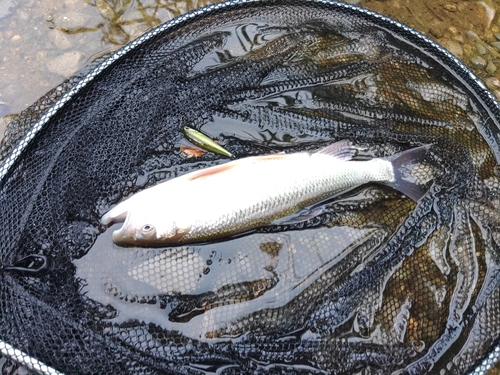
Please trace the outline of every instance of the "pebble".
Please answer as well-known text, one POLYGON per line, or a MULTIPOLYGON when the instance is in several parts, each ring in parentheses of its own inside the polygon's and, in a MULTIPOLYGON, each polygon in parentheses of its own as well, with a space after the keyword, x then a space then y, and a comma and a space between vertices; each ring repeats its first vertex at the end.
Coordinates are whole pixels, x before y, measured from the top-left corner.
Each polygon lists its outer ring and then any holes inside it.
POLYGON ((186 13, 188 10, 187 6, 187 2, 185 1, 178 1, 175 3, 178 11, 182 14, 186 13))
POLYGON ((443 31, 438 27, 434 26, 429 29, 429 33, 438 39, 443 37, 443 31))
POLYGON ((61 31, 56 29, 52 29, 49 34, 49 36, 53 44, 59 49, 64 50, 70 48, 72 45, 72 43, 66 34, 65 34, 61 31))
POLYGON ((461 44, 455 41, 449 39, 445 39, 440 41, 441 45, 454 55, 459 58, 462 58, 464 54, 463 48, 462 48, 461 44))
POLYGON ((480 43, 478 41, 476 44, 475 42, 475 46, 476 52, 480 55, 485 55, 487 52, 486 48, 480 43))
POLYGON ((483 57, 479 56, 476 55, 476 56, 471 57, 470 61, 472 66, 476 68, 485 68, 487 64, 486 60, 483 57))
POLYGON ((85 56, 82 52, 76 51, 74 52, 67 52, 51 60, 47 64, 47 69, 52 72, 60 75, 66 77, 70 77, 79 70, 80 66, 80 62, 84 59, 85 56))
POLYGON ((486 68, 487 73, 492 74, 496 72, 497 68, 494 63, 490 60, 489 60, 487 65, 486 68))
POLYGON ((57 27, 72 29, 77 29, 82 28, 87 26, 91 19, 91 16, 85 14, 72 11, 69 11, 55 18, 54 22, 57 27))
POLYGON ((476 53, 475 52, 472 46, 468 44, 463 44, 462 46, 464 55, 467 56, 472 56, 476 53))
POLYGON ((466 38, 471 41, 476 41, 480 39, 479 37, 474 31, 470 30, 466 32, 466 38))
POLYGON ((16 12, 16 13, 21 20, 25 21, 29 19, 30 17, 30 13, 26 11, 26 9, 23 10, 19 9, 16 12))
POLYGON ((494 35, 496 39, 500 41, 500 33, 495 33, 494 35))
POLYGON ((491 4, 486 4, 489 2, 485 1, 480 1, 482 2, 478 2, 478 5, 482 6, 484 9, 486 21, 485 25, 485 29, 486 29, 490 28, 491 24, 495 18, 496 12, 495 7, 498 7, 491 4))
POLYGON ((455 12, 457 9, 457 7, 455 5, 451 4, 446 4, 445 6, 444 4, 444 9, 451 12, 455 12))
POLYGON ((499 89, 500 87, 500 81, 498 78, 494 77, 490 77, 486 79, 485 78, 485 82, 488 86, 489 87, 495 89, 499 89))
POLYGON ((496 49, 500 50, 500 42, 494 42, 490 44, 496 48, 496 49))

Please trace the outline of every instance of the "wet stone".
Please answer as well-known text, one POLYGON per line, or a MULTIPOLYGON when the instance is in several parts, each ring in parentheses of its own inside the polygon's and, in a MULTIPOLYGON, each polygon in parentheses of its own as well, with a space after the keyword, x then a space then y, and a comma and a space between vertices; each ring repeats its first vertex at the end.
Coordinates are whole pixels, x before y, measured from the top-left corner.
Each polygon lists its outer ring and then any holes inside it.
POLYGON ((470 30, 466 32, 466 38, 471 41, 476 41, 480 39, 479 37, 474 31, 470 30))
POLYGON ((439 39, 440 38, 444 37, 442 36, 444 35, 442 31, 439 27, 434 26, 429 29, 429 33, 433 36, 439 39))
POLYGON ((25 21, 29 19, 30 17, 29 11, 28 13, 25 8, 24 10, 19 9, 16 13, 21 20, 25 21))
POLYGON ((470 60, 472 66, 478 68, 485 68, 487 64, 486 60, 483 57, 479 56, 473 56, 470 60))
POLYGON ((454 55, 459 58, 462 58, 464 54, 463 48, 462 48, 461 44, 456 41, 446 39, 441 41, 440 40, 441 45, 454 55))
POLYGON ((487 65, 486 67, 486 71, 490 74, 492 74, 496 72, 497 70, 497 68, 494 63, 490 60, 487 65))
POLYGON ((455 12, 457 9, 456 5, 450 4, 446 4, 445 6, 444 4, 444 9, 451 12, 455 12))
POLYGON ((496 10, 495 12, 495 7, 490 4, 489 5, 487 1, 485 1, 480 2, 480 3, 484 11, 484 17, 486 22, 486 26, 488 29, 491 25, 491 24, 495 18, 496 10))
POLYGON ((55 25, 58 27, 72 29, 77 29, 81 28, 86 27, 91 19, 92 18, 88 15, 76 12, 71 11, 57 17, 54 21, 55 25))
POLYGON ((475 45, 475 48, 477 52, 479 55, 483 55, 487 53, 487 52, 486 48, 480 43, 478 41, 475 45))
POLYGON ((54 73, 59 74, 65 77, 69 77, 78 71, 80 67, 80 63, 85 57, 82 52, 77 51, 75 52, 68 52, 61 55, 49 61, 47 65, 48 70, 54 73))
POLYGON ((495 42, 491 43, 492 46, 499 50, 500 50, 500 42, 495 42))
POLYGON ((49 34, 52 42, 58 49, 62 49, 62 50, 70 48, 72 45, 72 43, 66 34, 59 30, 54 30, 49 34))
POLYGON ((494 77, 490 77, 486 79, 485 78, 485 82, 488 87, 493 90, 497 90, 500 89, 500 81, 498 78, 494 77))

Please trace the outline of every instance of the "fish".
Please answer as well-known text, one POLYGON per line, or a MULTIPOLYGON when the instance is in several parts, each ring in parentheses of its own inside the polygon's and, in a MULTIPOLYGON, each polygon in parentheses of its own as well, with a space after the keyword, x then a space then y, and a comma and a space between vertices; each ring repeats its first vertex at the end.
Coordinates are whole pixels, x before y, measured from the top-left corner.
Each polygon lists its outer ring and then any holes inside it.
POLYGON ((228 151, 209 137, 201 132, 187 126, 183 126, 182 131, 185 136, 190 142, 204 150, 209 151, 228 157, 233 157, 233 155, 228 151))
POLYGON ((113 242, 121 246, 143 246, 148 247, 169 246, 218 240, 270 225, 295 223, 307 220, 321 213, 322 202, 367 183, 378 183, 391 186, 417 202, 425 193, 425 189, 406 173, 423 160, 429 146, 416 147, 388 157, 365 160, 352 160, 359 150, 348 140, 341 140, 313 152, 279 153, 247 157, 185 174, 141 191, 118 204, 101 218, 101 224, 106 225, 123 221, 122 227, 112 233, 113 242))

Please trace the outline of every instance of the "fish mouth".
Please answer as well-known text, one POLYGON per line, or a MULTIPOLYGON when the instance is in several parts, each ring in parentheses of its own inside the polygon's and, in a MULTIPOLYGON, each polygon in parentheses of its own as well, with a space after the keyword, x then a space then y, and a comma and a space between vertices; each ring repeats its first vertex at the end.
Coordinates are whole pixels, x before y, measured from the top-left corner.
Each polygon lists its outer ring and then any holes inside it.
POLYGON ((115 207, 102 216, 101 220, 100 220, 103 225, 108 225, 113 222, 120 222, 126 220, 126 219, 128 215, 128 210, 120 210, 122 211, 115 210, 119 207, 115 207))
POLYGON ((121 225, 123 226, 119 229, 114 231, 112 235, 113 242, 119 245, 120 245, 124 244, 123 239, 124 241, 124 225, 121 225))
POLYGON ((104 225, 108 225, 115 222, 120 222, 126 220, 128 214, 131 210, 133 202, 130 198, 118 204, 102 216, 100 221, 104 225))
POLYGON ((128 212, 124 212, 120 214, 121 222, 124 218, 125 219, 121 227, 113 232, 112 236, 113 242, 114 242, 119 245, 125 245, 130 244, 132 238, 133 240, 133 234, 132 234, 128 224, 129 224, 130 220, 130 216, 128 212))

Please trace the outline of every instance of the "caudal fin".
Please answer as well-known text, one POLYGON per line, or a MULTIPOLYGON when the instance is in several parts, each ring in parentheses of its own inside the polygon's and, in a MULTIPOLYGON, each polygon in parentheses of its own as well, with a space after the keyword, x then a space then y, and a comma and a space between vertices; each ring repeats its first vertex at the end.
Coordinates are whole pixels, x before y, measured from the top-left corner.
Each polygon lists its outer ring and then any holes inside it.
POLYGON ((417 166, 423 162, 430 147, 429 145, 413 148, 394 155, 387 158, 393 166, 394 175, 395 181, 387 184, 417 202, 427 191, 423 185, 424 181, 418 181, 415 173, 417 166))

